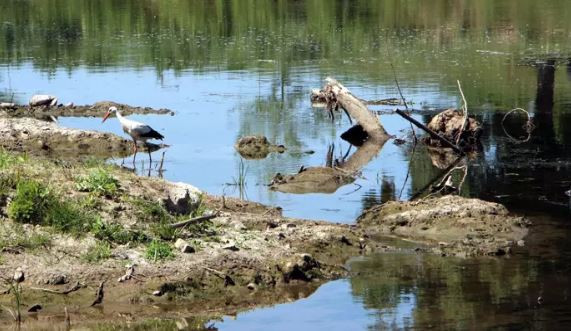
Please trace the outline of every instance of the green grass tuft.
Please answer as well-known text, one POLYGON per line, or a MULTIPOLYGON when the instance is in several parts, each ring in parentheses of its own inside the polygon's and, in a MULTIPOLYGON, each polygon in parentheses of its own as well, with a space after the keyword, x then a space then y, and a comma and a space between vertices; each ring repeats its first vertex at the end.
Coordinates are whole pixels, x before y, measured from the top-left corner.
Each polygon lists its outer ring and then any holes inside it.
POLYGON ((88 262, 92 263, 101 261, 107 259, 111 257, 111 245, 107 242, 102 241, 98 242, 88 250, 88 252, 83 255, 83 259, 88 262))
POLYGON ((14 221, 20 223, 37 224, 45 226, 50 226, 61 232, 69 233, 80 235, 89 229, 89 225, 94 221, 95 217, 81 210, 78 204, 71 201, 64 201, 60 199, 47 187, 33 180, 24 180, 17 183, 16 192, 8 207, 8 216, 14 221))
POLYGON ((148 242, 149 238, 143 233, 138 231, 134 231, 125 229, 121 224, 115 223, 107 223, 99 218, 91 224, 91 232, 97 239, 122 245, 126 244, 135 243, 141 243, 148 242))
POLYGON ((16 155, 9 153, 3 149, 0 149, 0 169, 5 169, 14 165, 18 164, 23 163, 27 160, 26 156, 16 155))
POLYGON ((77 190, 84 192, 91 192, 100 196, 111 197, 117 196, 119 188, 119 184, 118 180, 111 175, 106 169, 102 167, 97 167, 99 168, 92 169, 89 175, 85 176, 81 176, 76 179, 76 186, 77 190))
POLYGON ((174 255, 172 248, 169 244, 158 240, 154 240, 147 246, 146 253, 146 258, 151 261, 156 262, 158 261, 172 258, 174 255))
POLYGON ((8 208, 8 216, 15 221, 22 223, 41 224, 46 215, 50 205, 54 203, 54 198, 48 188, 33 180, 23 180, 18 183, 16 189, 16 193, 8 208))

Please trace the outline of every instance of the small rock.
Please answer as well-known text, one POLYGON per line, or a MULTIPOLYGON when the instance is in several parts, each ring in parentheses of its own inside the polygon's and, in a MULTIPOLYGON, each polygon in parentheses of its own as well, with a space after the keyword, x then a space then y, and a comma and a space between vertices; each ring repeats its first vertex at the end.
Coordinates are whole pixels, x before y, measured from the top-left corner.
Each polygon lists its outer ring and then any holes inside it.
POLYGON ((155 296, 162 296, 163 294, 163 292, 159 290, 157 290, 153 292, 152 295, 155 296))
POLYGON ((28 311, 28 312, 33 313, 40 311, 42 308, 43 307, 39 304, 35 304, 29 308, 28 311))
POLYGON ((74 103, 73 102, 69 102, 64 105, 66 107, 72 108, 74 107, 74 103))
POLYGON ((61 273, 59 274, 50 274, 47 279, 46 278, 44 282, 45 284, 54 285, 59 285, 66 284, 69 282, 68 278, 66 274, 61 273))
POLYGON ((168 186, 167 191, 167 197, 163 198, 162 201, 166 209, 170 212, 174 214, 187 215, 197 208, 200 201, 201 191, 194 186, 184 183, 179 182, 168 186))
POLYGON ((344 236, 342 236, 340 240, 341 242, 342 243, 349 246, 352 246, 352 243, 344 236))
POLYGON ((32 96, 29 102, 29 105, 33 107, 38 106, 53 106, 57 105, 58 100, 57 97, 49 95, 35 95, 33 96, 32 96))
POLYGON ((250 290, 254 290, 256 289, 256 285, 253 283, 249 283, 247 286, 248 289, 250 290))
POLYGON ((278 227, 278 223, 272 221, 268 221, 267 224, 267 229, 272 229, 278 227))
POLYGON ((539 296, 537 299, 538 304, 542 304, 544 301, 545 300, 541 297, 543 296, 539 296))
POLYGON ((175 247, 181 251, 183 253, 194 253, 195 251, 195 249, 189 244, 185 241, 179 238, 175 243, 175 247))
POLYGON ((523 247, 525 245, 525 241, 523 240, 518 240, 517 243, 518 246, 523 247))
POLYGON ((285 234, 281 233, 278 234, 278 239, 281 240, 286 238, 285 234))
POLYGON ((16 108, 16 105, 13 103, 2 102, 1 104, 0 102, 0 109, 12 109, 16 108))
POLYGON ((232 244, 229 244, 223 247, 223 249, 233 251, 239 251, 239 249, 236 245, 231 243, 232 244))
POLYGON ((14 281, 18 283, 20 283, 24 281, 25 279, 25 274, 23 270, 19 267, 18 267, 15 272, 13 278, 14 281))

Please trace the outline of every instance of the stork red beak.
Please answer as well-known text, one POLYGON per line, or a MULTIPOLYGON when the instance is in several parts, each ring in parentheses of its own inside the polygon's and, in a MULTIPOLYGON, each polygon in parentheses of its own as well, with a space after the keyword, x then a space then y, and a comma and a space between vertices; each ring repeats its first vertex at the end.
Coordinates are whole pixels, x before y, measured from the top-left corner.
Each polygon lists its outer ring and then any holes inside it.
POLYGON ((111 112, 107 111, 104 117, 103 118, 102 123, 106 121, 109 116, 110 116, 111 112))

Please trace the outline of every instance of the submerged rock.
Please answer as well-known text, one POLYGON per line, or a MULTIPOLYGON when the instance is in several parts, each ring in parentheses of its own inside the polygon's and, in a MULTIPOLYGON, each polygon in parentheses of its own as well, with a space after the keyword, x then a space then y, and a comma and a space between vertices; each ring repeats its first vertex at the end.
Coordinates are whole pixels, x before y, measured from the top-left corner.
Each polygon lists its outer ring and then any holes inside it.
POLYGON ((265 136, 243 136, 236 142, 235 147, 241 156, 247 159, 262 159, 266 157, 269 153, 274 152, 283 153, 285 150, 285 146, 281 145, 275 145, 271 144, 265 136))
POLYGON ((356 179, 349 174, 337 168, 323 167, 312 167, 310 168, 302 168, 299 173, 291 175, 286 175, 276 174, 270 185, 270 189, 286 193, 293 193, 297 194, 308 193, 332 193, 342 186, 352 182, 356 179))
POLYGON ((510 252, 510 247, 523 238, 527 233, 527 227, 529 223, 526 219, 509 215, 508 210, 502 205, 477 199, 470 199, 457 196, 445 196, 440 198, 435 198, 412 202, 389 202, 366 210, 357 220, 359 225, 365 227, 374 232, 395 235, 434 244, 434 251, 447 255, 471 256, 476 255, 502 255, 510 252))

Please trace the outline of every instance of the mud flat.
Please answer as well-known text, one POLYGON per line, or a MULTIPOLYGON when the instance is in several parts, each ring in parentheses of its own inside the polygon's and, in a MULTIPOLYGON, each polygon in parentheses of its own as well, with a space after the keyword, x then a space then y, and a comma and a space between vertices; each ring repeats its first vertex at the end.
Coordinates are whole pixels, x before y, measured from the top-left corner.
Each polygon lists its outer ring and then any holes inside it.
MULTIPOLYGON (((66 128, 60 126, 56 123, 27 117, 19 118, 13 118, 0 115, 0 147, 7 150, 25 152, 36 154, 47 154, 61 156, 69 156, 88 155, 97 157, 125 156, 129 155, 132 149, 132 141, 120 137, 114 134, 95 131, 89 131, 66 128)), ((148 144, 152 150, 159 149, 159 145, 148 144)))
POLYGON ((51 116, 56 117, 102 117, 109 108, 109 107, 114 106, 118 108, 123 115, 142 114, 174 115, 174 112, 168 109, 156 109, 148 107, 136 107, 109 101, 101 101, 91 105, 62 105, 50 107, 42 106, 33 107, 26 105, 14 105, 9 107, 1 108, 0 109, 6 112, 6 115, 12 117, 31 117, 43 119, 51 116))
MULTIPOLYGON (((429 246, 416 251, 460 256, 509 254, 509 248, 526 234, 526 220, 512 216, 500 205, 458 197, 446 197, 407 203, 393 202, 366 211, 355 226, 283 217, 280 208, 234 199, 211 196, 190 185, 143 177, 102 162, 61 161, 32 156, 24 157, 8 152, 0 152, 0 274, 11 276, 18 267, 27 275, 22 285, 22 311, 36 304, 43 306, 39 313, 24 313, 24 326, 31 328, 65 326, 65 306, 73 323, 86 325, 100 321, 121 323, 148 318, 174 318, 182 316, 204 316, 204 321, 255 307, 291 301, 308 296, 323 282, 351 274, 343 264, 351 257, 374 252, 392 251, 400 249, 385 244, 385 235, 400 236, 429 246), (104 299, 92 308, 96 289, 104 281, 104 299)), ((0 286, 0 307, 14 307, 14 295, 8 291, 8 282, 0 286)), ((0 326, 5 327, 14 323, 8 309, 1 309, 0 326)))

